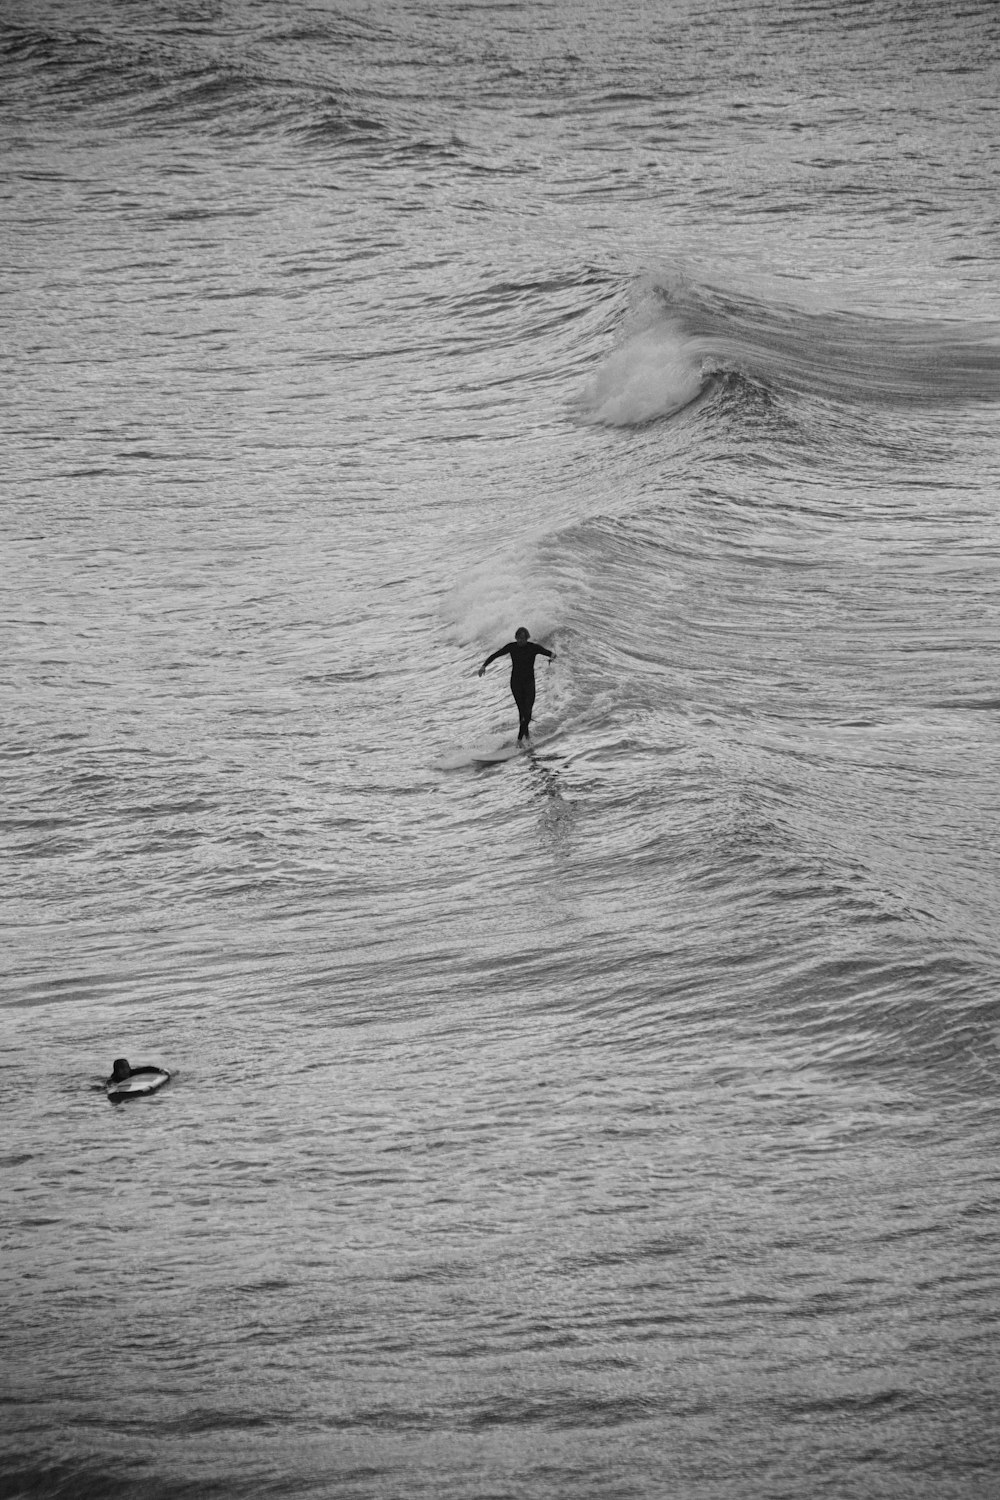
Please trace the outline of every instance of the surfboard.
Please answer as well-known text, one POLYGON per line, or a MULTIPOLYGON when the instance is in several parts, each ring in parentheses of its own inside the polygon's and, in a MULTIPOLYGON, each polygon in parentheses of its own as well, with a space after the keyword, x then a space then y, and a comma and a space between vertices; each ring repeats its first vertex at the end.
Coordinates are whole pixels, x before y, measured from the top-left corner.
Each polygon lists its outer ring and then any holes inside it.
POLYGON ((455 770, 477 766, 485 766, 499 764, 516 757, 522 750, 522 745, 508 740, 496 740, 485 742, 477 746, 456 747, 454 751, 446 754, 434 762, 435 768, 441 770, 455 770))
POLYGON ((512 759, 523 753, 524 748, 523 744, 514 744, 516 745, 502 747, 495 751, 485 751, 473 752, 475 765, 492 765, 499 764, 512 759))
POLYGON ((157 1091, 169 1081, 171 1075, 167 1070, 152 1066, 134 1068, 127 1078, 120 1080, 110 1080, 105 1084, 107 1096, 114 1103, 123 1102, 127 1099, 148 1095, 157 1091))

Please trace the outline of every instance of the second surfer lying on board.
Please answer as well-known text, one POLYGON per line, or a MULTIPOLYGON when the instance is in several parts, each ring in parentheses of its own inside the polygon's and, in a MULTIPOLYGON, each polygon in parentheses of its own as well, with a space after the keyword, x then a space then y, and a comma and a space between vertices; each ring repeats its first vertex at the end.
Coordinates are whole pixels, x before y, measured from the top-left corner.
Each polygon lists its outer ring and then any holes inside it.
POLYGON ((529 640, 529 630, 522 626, 516 630, 514 641, 508 643, 487 657, 477 674, 482 677, 491 662, 506 654, 511 657, 512 665, 510 688, 518 709, 520 719, 518 742, 529 737, 529 729, 535 695, 534 660, 539 653, 554 661, 556 653, 529 640))

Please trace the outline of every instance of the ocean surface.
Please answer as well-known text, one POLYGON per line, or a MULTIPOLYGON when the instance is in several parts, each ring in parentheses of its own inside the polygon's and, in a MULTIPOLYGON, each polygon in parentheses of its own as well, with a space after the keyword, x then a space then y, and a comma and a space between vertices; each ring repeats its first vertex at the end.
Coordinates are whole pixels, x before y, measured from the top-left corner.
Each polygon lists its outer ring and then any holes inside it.
POLYGON ((508 0, 3 0, 0 15, 2 945, 0 999, 0 1494, 7 1500, 335 1497, 357 1500, 994 1500, 1000 1490, 1000 658, 1000 6, 891 0, 508 0), (533 746, 503 759, 518 726, 503 661, 477 669, 522 624, 557 657, 539 662, 533 746), (117 1056, 173 1072, 156 1097, 112 1107, 101 1085, 117 1056))

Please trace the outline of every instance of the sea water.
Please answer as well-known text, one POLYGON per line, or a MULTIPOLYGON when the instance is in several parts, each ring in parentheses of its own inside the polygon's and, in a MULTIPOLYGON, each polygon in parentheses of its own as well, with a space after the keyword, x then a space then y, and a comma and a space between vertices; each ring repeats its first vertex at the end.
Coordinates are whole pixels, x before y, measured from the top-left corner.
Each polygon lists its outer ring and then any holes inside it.
POLYGON ((998 730, 1000 17, 994 5, 729 3, 175 0, 7 0, 0 22, 3 213, 3 885, 0 1493, 7 1497, 262 1496, 414 1497, 989 1500, 998 1487, 998 730), (493 765, 480 756, 517 733, 504 661, 477 669, 523 623, 557 658, 539 661, 533 748, 493 765), (115 1056, 172 1070, 166 1090, 115 1109, 100 1087, 115 1056))

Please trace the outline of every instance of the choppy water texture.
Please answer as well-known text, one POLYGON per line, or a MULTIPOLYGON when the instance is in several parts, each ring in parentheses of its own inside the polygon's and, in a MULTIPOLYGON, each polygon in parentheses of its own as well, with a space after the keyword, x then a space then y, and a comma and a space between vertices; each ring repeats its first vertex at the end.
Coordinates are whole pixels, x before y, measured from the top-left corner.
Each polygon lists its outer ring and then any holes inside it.
POLYGON ((1000 1479, 998 1320, 997 675, 1000 18, 995 5, 728 3, 292 4, 7 0, 0 21, 3 224, 3 1007, 2 1495, 388 1497, 993 1500, 1000 1479), (489 764, 517 726, 502 664, 475 670, 522 623, 558 654, 539 670, 534 748, 489 764), (157 1097, 112 1108, 99 1087, 116 1056, 173 1070, 157 1097))

